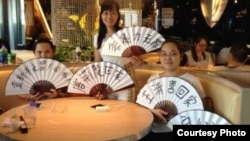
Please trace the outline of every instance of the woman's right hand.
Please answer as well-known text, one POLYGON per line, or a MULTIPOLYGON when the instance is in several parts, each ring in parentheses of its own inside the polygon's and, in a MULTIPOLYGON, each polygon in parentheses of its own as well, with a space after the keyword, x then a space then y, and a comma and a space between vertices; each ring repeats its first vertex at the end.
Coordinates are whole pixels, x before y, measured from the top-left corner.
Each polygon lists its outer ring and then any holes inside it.
POLYGON ((135 56, 131 56, 130 58, 130 62, 136 66, 142 65, 144 62, 143 60, 135 56))
POLYGON ((103 93, 102 95, 100 91, 96 94, 96 98, 99 100, 101 100, 105 99, 105 95, 103 93))
POLYGON ((42 96, 42 94, 41 96, 39 92, 33 95, 34 94, 24 94, 18 95, 19 98, 27 101, 35 101, 39 100, 42 96))
POLYGON ((169 114, 161 109, 151 109, 150 111, 158 118, 164 123, 167 123, 167 119, 163 116, 167 116, 169 114))

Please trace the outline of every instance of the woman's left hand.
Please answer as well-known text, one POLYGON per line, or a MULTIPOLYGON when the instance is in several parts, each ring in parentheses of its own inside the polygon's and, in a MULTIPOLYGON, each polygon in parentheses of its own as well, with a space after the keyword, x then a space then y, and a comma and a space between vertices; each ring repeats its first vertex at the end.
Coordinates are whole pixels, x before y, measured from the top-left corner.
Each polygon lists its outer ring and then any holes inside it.
POLYGON ((56 89, 50 89, 50 92, 44 92, 44 96, 45 94, 49 99, 57 97, 58 94, 56 89))

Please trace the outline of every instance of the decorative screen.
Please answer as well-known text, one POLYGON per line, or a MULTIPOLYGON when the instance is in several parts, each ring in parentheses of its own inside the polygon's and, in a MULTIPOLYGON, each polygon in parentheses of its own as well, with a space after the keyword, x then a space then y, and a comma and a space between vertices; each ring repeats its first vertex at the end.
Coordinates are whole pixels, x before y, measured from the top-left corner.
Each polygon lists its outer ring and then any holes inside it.
MULTIPOLYGON (((99 0, 51 0, 52 21, 52 25, 53 43, 56 45, 64 44, 65 42, 69 46, 78 46, 83 47, 92 46, 93 38, 95 31, 98 27, 96 26, 98 21, 99 9, 99 0)), ((141 19, 142 0, 116 0, 120 6, 123 23, 127 24, 124 26, 141 25, 141 19), (127 9, 128 13, 125 13, 127 9)))

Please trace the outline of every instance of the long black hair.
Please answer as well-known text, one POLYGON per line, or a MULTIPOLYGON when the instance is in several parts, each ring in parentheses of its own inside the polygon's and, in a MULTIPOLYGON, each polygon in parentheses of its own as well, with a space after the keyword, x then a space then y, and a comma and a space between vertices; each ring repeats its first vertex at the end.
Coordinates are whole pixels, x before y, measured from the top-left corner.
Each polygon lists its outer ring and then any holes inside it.
POLYGON ((103 12, 109 10, 107 11, 112 11, 114 9, 117 11, 118 15, 118 19, 114 26, 115 31, 118 31, 120 28, 119 24, 120 18, 120 14, 119 10, 120 8, 117 2, 113 0, 104 0, 101 4, 101 9, 99 19, 99 30, 97 42, 98 48, 98 50, 101 46, 101 44, 104 38, 105 38, 105 34, 107 33, 107 30, 105 25, 102 20, 101 15, 103 12))
MULTIPOLYGON (((195 44, 199 43, 200 41, 204 39, 205 40, 207 45, 208 45, 208 39, 204 36, 199 36, 195 38, 194 37, 193 43, 194 41, 194 44, 191 48, 192 56, 194 61, 197 62, 198 62, 198 56, 197 56, 195 44)), ((203 59, 205 60, 206 58, 206 56, 204 52, 202 52, 203 59)))

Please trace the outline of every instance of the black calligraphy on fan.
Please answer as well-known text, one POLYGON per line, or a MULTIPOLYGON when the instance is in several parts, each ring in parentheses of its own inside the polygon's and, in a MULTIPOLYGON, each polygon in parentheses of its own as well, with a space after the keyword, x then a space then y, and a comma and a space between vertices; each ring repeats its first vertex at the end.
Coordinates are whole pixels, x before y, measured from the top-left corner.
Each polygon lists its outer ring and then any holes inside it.
POLYGON ((161 39, 156 39, 156 40, 150 43, 153 49, 154 47, 155 49, 165 41, 159 40, 161 39))
POLYGON ((116 81, 121 81, 122 78, 125 73, 123 70, 120 70, 112 66, 107 65, 103 66, 98 65, 94 64, 92 64, 91 67, 91 69, 82 69, 80 75, 79 73, 79 78, 81 79, 76 78, 73 81, 73 88, 74 88, 83 92, 86 92, 83 90, 87 87, 85 86, 87 83, 91 83, 92 79, 96 78, 105 77, 114 77, 116 81), (114 72, 116 73, 113 73, 114 72), (115 76, 112 76, 113 75, 115 76))
POLYGON ((138 33, 134 34, 134 39, 133 40, 138 42, 139 41, 140 41, 141 36, 140 32, 136 32, 138 33))
POLYGON ((125 44, 130 45, 131 43, 131 39, 127 36, 126 35, 124 32, 120 37, 121 40, 124 45, 127 45, 125 44))
MULTIPOLYGON (((167 92, 168 94, 172 94, 176 95, 179 99, 182 99, 186 97, 186 96, 190 91, 185 85, 181 85, 177 86, 175 80, 169 80, 167 92)), ((149 96, 151 95, 149 91, 147 91, 147 89, 143 91, 143 97, 145 97, 148 101, 150 105, 151 103, 156 96, 159 95, 164 94, 163 86, 162 83, 158 82, 151 85, 153 89, 152 90, 154 91, 155 95, 151 97, 149 96)), ((196 97, 192 95, 191 95, 184 100, 183 104, 184 104, 188 107, 193 104, 197 103, 196 97)))
POLYGON ((78 81, 77 77, 73 83, 73 88, 77 89, 83 92, 84 92, 85 86, 84 82, 83 84, 82 81, 78 80, 80 81, 78 81))
POLYGON ((114 52, 122 50, 121 49, 121 45, 120 45, 115 41, 113 42, 108 44, 109 48, 109 50, 114 52))

